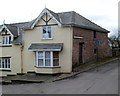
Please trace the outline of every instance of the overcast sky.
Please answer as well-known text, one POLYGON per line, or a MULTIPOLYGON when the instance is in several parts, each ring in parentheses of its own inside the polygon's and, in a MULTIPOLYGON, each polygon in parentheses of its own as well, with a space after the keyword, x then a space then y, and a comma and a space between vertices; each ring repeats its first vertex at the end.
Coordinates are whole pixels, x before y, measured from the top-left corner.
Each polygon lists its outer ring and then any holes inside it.
POLYGON ((45 7, 45 4, 47 8, 57 13, 58 12, 72 11, 76 11, 76 12, 92 21, 101 26, 112 32, 108 35, 113 34, 118 34, 116 33, 118 29, 117 27, 118 25, 118 1, 120 0, 0 0, 0 25, 3 24, 3 20, 5 20, 5 23, 9 23, 24 22, 29 21, 36 18, 41 12, 45 7))

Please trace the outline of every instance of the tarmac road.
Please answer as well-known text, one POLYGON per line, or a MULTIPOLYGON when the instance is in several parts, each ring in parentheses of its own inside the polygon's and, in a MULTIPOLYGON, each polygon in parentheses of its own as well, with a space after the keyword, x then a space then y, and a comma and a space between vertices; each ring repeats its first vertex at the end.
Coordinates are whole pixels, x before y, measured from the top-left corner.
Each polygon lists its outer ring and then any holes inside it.
POLYGON ((68 79, 55 82, 48 83, 34 84, 26 84, 8 85, 3 85, 2 88, 2 93, 5 94, 118 94, 118 61, 115 61, 108 64, 95 69, 93 69, 87 72, 82 73, 73 78, 68 79))

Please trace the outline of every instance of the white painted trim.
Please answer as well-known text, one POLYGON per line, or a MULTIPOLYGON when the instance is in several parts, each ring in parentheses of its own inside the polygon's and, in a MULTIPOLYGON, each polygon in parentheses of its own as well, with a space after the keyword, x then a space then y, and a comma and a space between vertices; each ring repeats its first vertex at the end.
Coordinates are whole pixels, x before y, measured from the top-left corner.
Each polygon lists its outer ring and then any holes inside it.
POLYGON ((81 36, 74 36, 74 39, 83 39, 85 37, 81 36))
POLYGON ((36 60, 35 58, 36 62, 37 63, 35 63, 37 67, 38 65, 38 52, 36 50, 36 60))
POLYGON ((43 65, 45 68, 45 50, 43 53, 43 65))
POLYGON ((59 67, 60 65, 60 53, 58 53, 59 57, 58 56, 59 62, 59 67))
POLYGON ((44 66, 46 67, 40 66, 36 66, 34 67, 41 68, 61 68, 61 66, 52 66, 54 67, 50 66, 44 66))
POLYGON ((7 27, 8 26, 3 25, 0 30, 0 34, 2 31, 4 27, 8 32, 9 32, 12 37, 13 37, 13 35, 7 27))
POLYGON ((28 49, 31 51, 61 51, 63 49, 28 49))
POLYGON ((50 54, 51 52, 51 65, 53 68, 53 52, 51 50, 50 54))
POLYGON ((57 20, 46 8, 44 9, 43 10, 37 18, 33 24, 32 23, 31 29, 35 28, 34 27, 38 22, 44 14, 44 13, 48 13, 48 14, 52 19, 56 21, 59 26, 62 26, 62 24, 58 21, 57 20))
POLYGON ((43 38, 42 34, 43 36, 43 27, 39 28, 41 29, 40 34, 40 38, 43 39, 42 36, 43 38))
POLYGON ((20 35, 20 31, 19 27, 17 27, 18 31, 18 37, 20 35))
POLYGON ((0 68, 0 70, 7 70, 5 71, 10 70, 11 70, 11 68, 0 68))
POLYGON ((61 26, 61 23, 51 14, 50 13, 47 9, 48 16, 49 15, 51 18, 52 16, 52 19, 56 21, 59 26, 61 26))

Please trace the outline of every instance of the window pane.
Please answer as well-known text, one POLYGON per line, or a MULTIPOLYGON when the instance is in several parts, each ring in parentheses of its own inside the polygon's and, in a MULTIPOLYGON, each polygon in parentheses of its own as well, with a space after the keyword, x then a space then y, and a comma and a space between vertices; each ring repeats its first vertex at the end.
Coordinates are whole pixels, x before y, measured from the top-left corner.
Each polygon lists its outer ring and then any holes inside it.
POLYGON ((38 59, 43 59, 43 52, 38 52, 38 59))
POLYGON ((2 59, 2 68, 4 68, 4 59, 2 59))
POLYGON ((59 66, 59 59, 53 59, 53 66, 59 66))
POLYGON ((5 68, 7 68, 7 59, 5 59, 5 68))
POLYGON ((51 66, 51 60, 50 59, 46 59, 45 62, 45 66, 51 66))
POLYGON ((51 38, 51 27, 47 27, 48 35, 49 33, 49 38, 51 38))
POLYGON ((43 27, 43 33, 46 33, 46 27, 43 27))
POLYGON ((9 44, 11 44, 11 36, 9 36, 9 44))
POLYGON ((51 56, 49 51, 46 51, 45 54, 45 58, 50 58, 51 56))
POLYGON ((10 68, 10 59, 8 59, 8 68, 10 68))
POLYGON ((59 52, 55 51, 53 53, 53 58, 59 58, 59 52))
POLYGON ((9 39, 7 35, 5 38, 6 38, 6 43, 4 44, 8 44, 9 40, 7 39, 9 39))
POLYGON ((46 28, 48 29, 46 30, 51 31, 51 27, 50 26, 46 28))
POLYGON ((59 66, 59 52, 55 51, 53 53, 53 66, 59 66))
POLYGON ((51 52, 47 51, 45 53, 45 66, 51 66, 51 52))
POLYGON ((43 63, 43 59, 38 59, 38 66, 44 66, 43 63))
POLYGON ((51 38, 51 31, 48 31, 48 37, 51 38))
POLYGON ((43 32, 42 37, 44 38, 48 38, 48 34, 47 33, 46 27, 43 27, 43 32))
POLYGON ((3 35, 2 40, 2 44, 5 44, 5 37, 3 35))

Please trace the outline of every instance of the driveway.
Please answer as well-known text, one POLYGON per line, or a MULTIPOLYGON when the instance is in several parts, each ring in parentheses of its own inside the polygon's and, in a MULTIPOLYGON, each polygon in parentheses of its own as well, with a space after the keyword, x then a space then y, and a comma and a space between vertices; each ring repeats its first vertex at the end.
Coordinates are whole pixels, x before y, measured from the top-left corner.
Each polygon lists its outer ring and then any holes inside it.
POLYGON ((118 61, 115 61, 108 64, 95 69, 93 69, 87 72, 82 73, 73 78, 68 79, 54 82, 49 83, 31 84, 25 84, 7 85, 3 85, 2 88, 2 93, 5 94, 38 94, 118 94, 118 61))

